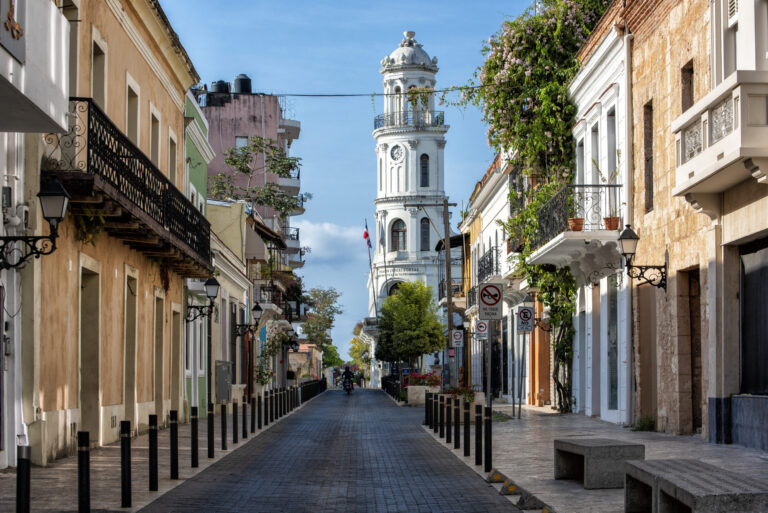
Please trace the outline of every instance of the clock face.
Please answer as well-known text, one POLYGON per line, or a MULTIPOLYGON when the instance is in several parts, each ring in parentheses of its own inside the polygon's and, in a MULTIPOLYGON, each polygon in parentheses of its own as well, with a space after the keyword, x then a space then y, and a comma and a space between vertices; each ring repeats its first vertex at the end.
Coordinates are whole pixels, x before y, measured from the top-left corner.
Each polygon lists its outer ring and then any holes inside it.
POLYGON ((395 145, 391 150, 390 154, 393 160, 400 160, 403 156, 403 150, 402 146, 398 145, 395 145))

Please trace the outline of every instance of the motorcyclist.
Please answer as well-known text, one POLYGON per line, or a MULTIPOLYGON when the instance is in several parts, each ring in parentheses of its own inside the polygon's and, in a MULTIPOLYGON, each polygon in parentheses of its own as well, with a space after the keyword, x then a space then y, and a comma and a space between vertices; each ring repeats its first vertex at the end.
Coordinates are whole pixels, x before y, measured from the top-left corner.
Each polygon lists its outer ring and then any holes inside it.
POLYGON ((342 373, 341 378, 342 383, 348 379, 348 380, 353 381, 354 374, 350 371, 350 367, 348 366, 349 365, 345 366, 345 371, 342 373))

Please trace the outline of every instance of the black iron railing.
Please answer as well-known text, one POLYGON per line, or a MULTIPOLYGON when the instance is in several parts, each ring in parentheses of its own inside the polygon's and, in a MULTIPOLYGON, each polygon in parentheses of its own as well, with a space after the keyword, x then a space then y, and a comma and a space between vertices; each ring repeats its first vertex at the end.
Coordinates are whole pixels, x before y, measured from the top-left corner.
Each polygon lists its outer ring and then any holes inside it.
POLYGON ((389 127, 437 127, 445 125, 444 111, 431 111, 415 109, 417 110, 399 111, 377 115, 374 119, 374 129, 389 127))
POLYGON ((614 184, 604 185, 568 185, 560 189, 548 202, 543 205, 538 214, 538 228, 532 247, 537 248, 545 244, 561 233, 568 231, 618 230, 621 225, 619 217, 620 213, 620 197, 621 185, 614 184))
POLYGON ((467 308, 469 308, 477 304, 477 286, 474 286, 469 289, 467 296, 467 308))
POLYGON ((44 137, 48 146, 41 170, 48 171, 82 172, 97 175, 123 197, 114 200, 125 199, 144 213, 172 236, 186 245, 205 262, 210 262, 210 224, 204 216, 112 122, 90 98, 70 98, 69 132, 62 134, 48 134, 44 137))
POLYGON ((299 237, 299 227, 287 227, 283 229, 283 233, 285 240, 289 240, 296 241, 300 240, 299 237))
POLYGON ((478 281, 482 282, 491 276, 500 274, 500 265, 499 261, 498 248, 495 246, 485 252, 478 262, 478 269, 477 273, 478 281))
MULTIPOLYGON (((461 297, 464 293, 462 279, 452 279, 450 288, 452 297, 461 297)), ((442 279, 438 285, 439 299, 446 297, 446 293, 448 289, 446 279, 442 279)))

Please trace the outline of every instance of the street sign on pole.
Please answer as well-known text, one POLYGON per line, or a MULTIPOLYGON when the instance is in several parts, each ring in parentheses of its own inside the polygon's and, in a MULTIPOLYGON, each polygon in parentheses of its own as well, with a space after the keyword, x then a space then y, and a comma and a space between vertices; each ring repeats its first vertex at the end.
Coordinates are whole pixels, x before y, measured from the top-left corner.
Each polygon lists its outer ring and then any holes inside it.
POLYGON ((480 320, 476 322, 475 329, 476 339, 487 339, 488 335, 488 322, 480 320))
POLYGON ((528 333, 533 331, 534 323, 534 312, 532 307, 524 306, 520 306, 518 309, 518 316, 517 331, 520 333, 528 333))
POLYGON ((501 320, 503 316, 502 302, 503 286, 501 283, 484 283, 478 289, 478 318, 485 320, 501 320))
POLYGON ((459 348, 463 347, 464 335, 462 330, 452 330, 451 338, 452 342, 452 348, 459 348))

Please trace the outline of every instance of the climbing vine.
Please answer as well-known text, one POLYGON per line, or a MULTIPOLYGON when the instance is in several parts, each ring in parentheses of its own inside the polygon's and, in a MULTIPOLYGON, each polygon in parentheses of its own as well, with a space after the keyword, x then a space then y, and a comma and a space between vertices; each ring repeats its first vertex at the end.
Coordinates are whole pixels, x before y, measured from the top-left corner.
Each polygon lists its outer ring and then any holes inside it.
POLYGON ((539 291, 538 298, 548 310, 554 359, 553 377, 556 387, 556 404, 561 412, 571 411, 571 371, 574 329, 572 319, 575 312, 576 282, 568 268, 529 264, 528 259, 537 245, 539 211, 554 194, 574 177, 574 145, 571 131, 575 120, 576 107, 568 98, 568 86, 580 67, 575 55, 609 5, 609 0, 544 0, 515 19, 505 21, 499 31, 489 38, 483 50, 485 60, 470 83, 458 89, 462 96, 453 102, 464 105, 472 103, 481 107, 484 119, 488 124, 488 144, 508 155, 516 169, 527 181, 527 187, 510 191, 510 203, 521 205, 504 226, 508 238, 519 241, 516 267, 518 275, 539 291))
POLYGON ((283 345, 287 343, 290 339, 287 333, 282 330, 279 324, 268 320, 266 328, 266 341, 262 347, 254 367, 255 380, 261 385, 267 385, 274 376, 274 372, 271 368, 270 359, 275 356, 281 353, 283 345))

